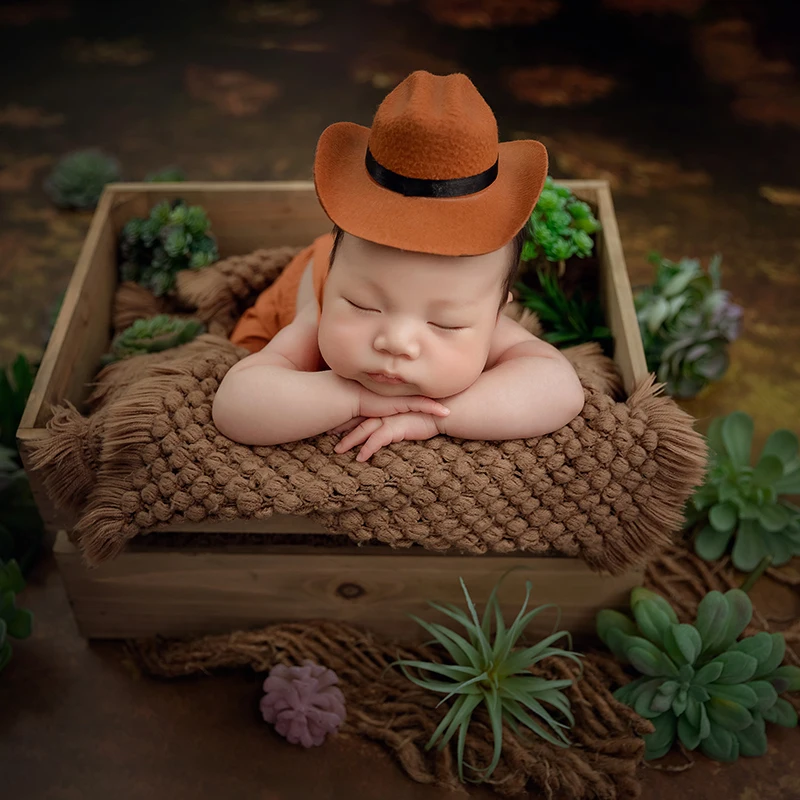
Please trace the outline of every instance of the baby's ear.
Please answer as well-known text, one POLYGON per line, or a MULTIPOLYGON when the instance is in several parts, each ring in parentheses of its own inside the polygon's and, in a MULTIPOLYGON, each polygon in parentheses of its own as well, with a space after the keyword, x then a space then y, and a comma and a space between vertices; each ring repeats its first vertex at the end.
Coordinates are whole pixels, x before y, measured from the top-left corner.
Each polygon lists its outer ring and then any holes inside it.
POLYGON ((506 305, 507 305, 513 302, 513 295, 511 291, 509 291, 507 296, 506 305))

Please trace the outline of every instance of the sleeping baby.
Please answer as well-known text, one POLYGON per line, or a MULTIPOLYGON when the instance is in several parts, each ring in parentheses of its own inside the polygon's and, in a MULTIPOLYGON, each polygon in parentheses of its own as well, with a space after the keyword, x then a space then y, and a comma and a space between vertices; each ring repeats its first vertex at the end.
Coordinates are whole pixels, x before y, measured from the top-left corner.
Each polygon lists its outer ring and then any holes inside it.
POLYGON ((440 76, 416 71, 391 92, 379 107, 371 128, 339 122, 324 130, 317 147, 314 170, 316 193, 335 230, 300 252, 241 319, 230 338, 253 352, 228 371, 214 399, 213 419, 222 434, 248 445, 278 445, 328 432, 343 434, 335 449, 337 453, 361 446, 356 459, 364 461, 390 442, 427 439, 440 434, 466 439, 501 440, 541 436, 567 424, 581 412, 585 394, 567 358, 504 314, 515 278, 526 225, 547 175, 547 153, 538 141, 498 142, 495 116, 466 75, 440 76))

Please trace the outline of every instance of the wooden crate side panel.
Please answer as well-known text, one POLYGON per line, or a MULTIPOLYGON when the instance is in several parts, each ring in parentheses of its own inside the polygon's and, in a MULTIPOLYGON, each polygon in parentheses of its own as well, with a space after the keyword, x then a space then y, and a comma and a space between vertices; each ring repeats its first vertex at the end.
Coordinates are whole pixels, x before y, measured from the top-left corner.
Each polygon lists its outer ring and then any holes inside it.
POLYGON ((602 226, 597 239, 597 250, 600 273, 598 277, 601 301, 607 322, 614 338, 614 360, 620 370, 626 392, 630 393, 637 382, 647 375, 647 371, 638 326, 633 308, 632 294, 608 182, 601 180, 566 180, 558 183, 569 188, 577 198, 592 205, 602 226))
MULTIPOLYGON (((408 617, 409 613, 430 617, 429 599, 464 604, 457 578, 463 577, 473 597, 483 602, 498 579, 512 566, 525 567, 507 576, 501 595, 504 614, 512 619, 523 601, 525 579, 534 581, 533 605, 555 603, 562 608, 562 627, 580 636, 593 633, 596 609, 624 606, 630 589, 642 581, 641 571, 613 577, 597 575, 576 559, 421 556, 397 553, 383 555, 306 552, 289 554, 275 553, 195 552, 123 553, 111 563, 87 571, 74 547, 61 534, 55 552, 80 632, 86 638, 126 638, 158 635, 177 636, 226 631, 282 621, 336 619, 362 625, 385 635, 418 639, 425 634, 408 617)), ((547 614, 537 619, 530 633, 545 635, 553 631, 554 614, 547 614)))
POLYGON ((280 183, 206 183, 192 182, 172 184, 115 184, 118 191, 139 191, 144 193, 149 207, 163 200, 172 200, 179 196, 191 205, 201 205, 206 211, 222 257, 249 253, 257 249, 281 246, 306 246, 318 236, 331 230, 332 224, 322 209, 315 194, 313 182, 298 182, 280 183))
POLYGON ((647 376, 648 372, 633 300, 633 296, 614 210, 610 188, 606 184, 597 190, 597 202, 602 228, 598 235, 598 246, 603 267, 601 271, 601 291, 607 320, 613 336, 615 349, 614 358, 621 372, 626 393, 630 394, 638 383, 647 376))
POLYGON ((52 415, 50 407, 68 401, 80 408, 87 395, 101 356, 108 349, 114 293, 117 285, 116 253, 118 233, 127 217, 146 212, 146 198, 139 195, 119 195, 107 189, 100 200, 72 275, 17 432, 17 440, 23 462, 28 473, 32 492, 47 529, 52 531, 74 524, 72 516, 56 508, 46 493, 37 472, 31 469, 28 462, 31 444, 47 435, 45 425, 52 415))

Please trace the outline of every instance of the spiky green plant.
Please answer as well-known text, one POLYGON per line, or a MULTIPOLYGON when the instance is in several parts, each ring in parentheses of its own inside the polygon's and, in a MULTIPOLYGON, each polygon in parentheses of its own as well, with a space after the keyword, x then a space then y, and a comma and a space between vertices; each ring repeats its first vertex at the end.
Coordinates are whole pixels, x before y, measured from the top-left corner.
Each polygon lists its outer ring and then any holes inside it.
POLYGON ((60 159, 45 182, 45 190, 56 205, 63 208, 90 209, 95 208, 106 184, 120 180, 120 167, 117 160, 97 149, 93 148, 71 153, 60 159))
POLYGON ((11 364, 5 367, 0 367, 0 445, 16 451, 16 433, 26 405, 28 397, 33 386, 36 371, 34 367, 24 354, 19 353, 11 364))
POLYGON ((6 667, 10 660, 13 653, 9 638, 24 639, 31 635, 33 616, 29 610, 17 608, 16 603, 16 596, 26 586, 17 563, 13 560, 4 563, 0 560, 0 672, 6 667))
POLYGON ((539 292, 521 282, 516 285, 521 303, 536 313, 544 329, 542 336, 548 342, 559 347, 567 347, 590 341, 597 341, 607 350, 610 346, 612 341, 610 329, 606 326, 602 308, 598 301, 587 299, 578 291, 571 296, 566 295, 553 271, 539 268, 536 272, 540 287, 539 292))
POLYGON ((44 531, 41 517, 31 491, 27 475, 21 465, 21 459, 17 448, 16 435, 34 380, 35 368, 24 355, 20 354, 8 368, 0 368, 0 560, 16 559, 26 573, 33 564, 40 551, 44 531))
POLYGON ((503 722, 518 734, 520 725, 554 745, 565 747, 570 744, 565 732, 574 722, 569 700, 561 691, 572 684, 571 679, 549 680, 530 674, 531 667, 550 657, 562 656, 580 663, 578 654, 551 646, 559 639, 566 638, 571 647, 571 637, 567 631, 558 631, 533 645, 519 649, 518 643, 529 623, 550 606, 543 606, 527 611, 532 585, 526 581, 526 598, 512 626, 506 627, 497 597, 499 584, 494 587, 480 620, 464 581, 459 579, 466 601, 468 613, 451 604, 445 606, 432 602, 428 604, 465 628, 467 636, 462 636, 444 625, 412 617, 452 659, 452 663, 428 662, 404 659, 396 662, 410 681, 426 690, 446 694, 440 704, 457 697, 427 743, 426 750, 438 743, 438 749, 443 750, 457 732, 457 762, 459 778, 464 781, 464 751, 467 732, 474 712, 483 704, 488 715, 494 742, 492 762, 483 770, 471 766, 481 781, 490 777, 499 762, 502 749, 503 722), (432 673, 436 678, 419 678, 408 669, 432 673), (555 718, 544 706, 555 708, 555 718))
POLYGON ((588 204, 577 199, 568 188, 556 184, 551 176, 547 176, 544 187, 527 224, 527 239, 523 247, 521 258, 525 261, 533 261, 542 257, 552 262, 562 262, 571 257, 585 258, 591 254, 594 244, 591 234, 597 232, 601 227, 588 204))
POLYGON ((148 218, 133 218, 124 227, 120 236, 120 276, 123 281, 135 281, 149 289, 157 296, 163 296, 173 289, 177 272, 187 269, 197 269, 210 265, 219 258, 216 242, 209 230, 210 223, 206 213, 200 206, 188 206, 180 199, 171 204, 165 200, 153 207, 148 218))
POLYGON ((149 174, 144 178, 145 182, 182 182, 186 180, 186 176, 184 172, 180 167, 170 166, 149 174))
POLYGON ((699 260, 685 258, 676 263, 654 254, 649 259, 656 267, 656 276, 654 284, 636 295, 635 305, 648 366, 667 387, 668 395, 685 398, 693 397, 709 383, 723 377, 729 365, 728 345, 740 335, 742 308, 731 302, 729 293, 721 290, 721 258, 718 254, 712 258, 706 273, 699 260))
POLYGON ((163 351, 189 342, 205 330, 203 324, 196 319, 176 317, 165 314, 137 320, 114 338, 110 352, 103 357, 102 364, 108 364, 132 356, 163 351))
POLYGON ((44 533, 44 526, 31 490, 27 474, 21 466, 18 453, 14 450, 0 445, 0 560, 15 559, 24 571, 28 571, 35 561, 40 551, 44 533))
POLYGON ((786 495, 800 494, 800 458, 798 454, 798 437, 790 430, 780 429, 770 433, 755 467, 750 465, 754 424, 751 416, 738 410, 727 416, 714 419, 708 429, 709 466, 704 482, 687 504, 686 520, 689 527, 699 529, 694 544, 696 553, 703 559, 711 561, 721 557, 728 549, 733 539, 732 558, 735 567, 743 571, 752 571, 765 556, 770 556, 775 565, 785 564, 794 555, 800 554, 800 510, 786 499, 786 495))
POLYGON ((647 760, 664 756, 677 738, 687 750, 699 749, 711 759, 733 762, 740 755, 761 756, 767 751, 766 721, 794 728, 798 720, 793 706, 778 694, 800 689, 800 668, 781 665, 786 647, 783 635, 763 632, 736 641, 751 620, 752 605, 746 593, 736 588, 724 594, 712 590, 700 602, 694 624, 680 624, 673 608, 663 597, 643 588, 634 588, 630 601, 634 619, 613 610, 602 610, 597 617, 597 633, 617 658, 632 665, 643 676, 618 689, 614 695, 656 726, 654 733, 645 736, 647 760))

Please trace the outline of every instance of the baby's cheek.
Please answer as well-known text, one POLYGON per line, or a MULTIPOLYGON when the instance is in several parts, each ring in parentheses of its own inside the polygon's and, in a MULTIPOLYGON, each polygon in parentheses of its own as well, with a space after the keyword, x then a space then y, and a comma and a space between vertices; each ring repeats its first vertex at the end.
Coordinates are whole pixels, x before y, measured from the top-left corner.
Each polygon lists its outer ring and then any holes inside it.
POLYGON ((319 345, 322 356, 333 371, 343 375, 352 369, 352 365, 360 337, 355 325, 335 319, 331 319, 321 323, 319 331, 319 345))
POLYGON ((480 342, 474 341, 444 348, 440 351, 434 379, 445 393, 454 394, 462 391, 475 382, 482 372, 486 362, 486 356, 480 342))

